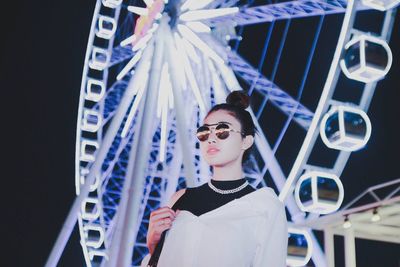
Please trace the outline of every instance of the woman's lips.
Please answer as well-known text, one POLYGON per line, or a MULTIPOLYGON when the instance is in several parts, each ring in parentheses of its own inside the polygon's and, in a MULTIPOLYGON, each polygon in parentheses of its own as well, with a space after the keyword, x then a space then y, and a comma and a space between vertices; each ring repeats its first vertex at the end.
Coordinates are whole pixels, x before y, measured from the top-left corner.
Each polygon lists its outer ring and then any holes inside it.
POLYGON ((207 150, 207 154, 215 154, 219 152, 219 149, 215 148, 210 148, 207 150))

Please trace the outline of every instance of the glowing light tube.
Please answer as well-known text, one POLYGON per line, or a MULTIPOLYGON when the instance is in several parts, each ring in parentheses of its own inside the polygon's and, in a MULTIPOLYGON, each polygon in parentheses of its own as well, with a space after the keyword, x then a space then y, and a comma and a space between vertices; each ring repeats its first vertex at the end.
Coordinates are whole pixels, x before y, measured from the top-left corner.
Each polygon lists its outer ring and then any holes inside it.
POLYGON ((166 62, 164 62, 161 72, 161 76, 159 90, 159 95, 157 103, 157 117, 160 118, 161 116, 162 109, 164 105, 163 103, 164 101, 168 101, 167 96, 168 91, 166 90, 166 86, 169 81, 168 80, 168 66, 166 62))
POLYGON ((195 49, 192 44, 185 39, 186 38, 181 38, 179 34, 177 33, 174 34, 174 35, 176 42, 181 42, 182 44, 183 49, 187 54, 191 60, 197 64, 200 64, 200 59, 195 50, 195 49))
POLYGON ((143 0, 147 7, 151 6, 154 2, 153 0, 143 0))
POLYGON ((210 26, 209 28, 206 24, 205 24, 201 22, 197 21, 189 21, 185 23, 185 24, 194 31, 196 32, 200 32, 207 33, 211 32, 210 26))
POLYGON ((231 7, 233 8, 222 8, 214 9, 198 10, 188 11, 182 14, 179 18, 183 21, 194 21, 213 18, 233 14, 238 12, 240 8, 236 7, 231 7))
MULTIPOLYGON (((180 60, 184 68, 184 71, 194 95, 198 103, 201 110, 205 112, 205 105, 201 95, 199 87, 197 83, 196 79, 189 61, 186 55, 186 53, 182 52, 178 53, 177 51, 176 55, 180 60)), ((184 51, 183 46, 182 48, 181 42, 177 41, 176 44, 179 51, 184 51)))
POLYGON ((200 50, 209 57, 215 61, 220 64, 223 64, 224 62, 221 57, 220 57, 204 42, 194 33, 186 26, 184 25, 178 25, 178 30, 182 35, 185 39, 189 41, 200 50))
MULTIPOLYGON (((132 106, 129 112, 129 114, 123 129, 121 133, 121 137, 124 138, 126 137, 131 125, 133 119, 139 106, 139 104, 141 100, 146 87, 148 77, 148 73, 147 71, 143 78, 142 82, 139 87, 135 98, 132 106)), ((148 62, 147 65, 150 66, 150 62, 148 62)))
POLYGON ((132 47, 132 51, 136 51, 145 47, 146 47, 147 43, 151 38, 153 34, 149 32, 148 34, 143 37, 132 47))
POLYGON ((187 0, 181 7, 181 11, 184 11, 188 9, 191 10, 199 9, 203 8, 213 1, 214 0, 187 0))
POLYGON ((138 15, 143 16, 147 16, 148 14, 148 10, 147 8, 143 8, 134 6, 128 6, 127 10, 138 15))
POLYGON ((136 64, 140 59, 142 55, 142 51, 138 51, 131 59, 128 63, 121 71, 117 76, 116 78, 117 80, 121 80, 129 71, 130 69, 136 65, 136 64))
MULTIPOLYGON (((163 162, 165 159, 166 147, 167 129, 167 125, 168 105, 168 98, 164 98, 166 99, 163 102, 162 106, 161 127, 160 147, 159 154, 159 158, 160 162, 163 162)), ((168 87, 163 91, 166 91, 167 95, 169 93, 169 89, 168 87)), ((169 85, 171 84, 169 83, 168 83, 169 85)))
POLYGON ((136 41, 137 37, 137 36, 133 34, 134 35, 132 35, 125 39, 120 43, 121 46, 125 46, 132 43, 136 41))

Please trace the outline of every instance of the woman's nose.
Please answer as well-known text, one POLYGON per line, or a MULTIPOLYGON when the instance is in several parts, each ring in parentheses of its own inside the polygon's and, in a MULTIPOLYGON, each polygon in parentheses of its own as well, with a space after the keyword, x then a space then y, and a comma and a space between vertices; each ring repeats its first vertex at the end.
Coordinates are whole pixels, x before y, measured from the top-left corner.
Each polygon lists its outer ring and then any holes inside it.
POLYGON ((215 133, 210 133, 208 140, 209 145, 211 143, 216 143, 216 138, 215 133))

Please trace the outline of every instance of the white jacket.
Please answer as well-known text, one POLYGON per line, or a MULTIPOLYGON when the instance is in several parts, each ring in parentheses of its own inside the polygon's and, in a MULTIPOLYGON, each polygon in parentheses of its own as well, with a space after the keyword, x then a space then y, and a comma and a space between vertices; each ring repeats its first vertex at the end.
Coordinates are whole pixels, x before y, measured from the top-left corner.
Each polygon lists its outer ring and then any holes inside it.
MULTIPOLYGON (((288 237, 286 215, 283 203, 281 203, 271 188, 264 187, 201 215, 197 216, 186 210, 181 210, 173 222, 172 226, 166 236, 163 248, 158 263, 158 267, 281 267, 286 266, 287 245, 288 237)), ((141 267, 146 267, 150 257, 149 253, 142 261, 141 267)))

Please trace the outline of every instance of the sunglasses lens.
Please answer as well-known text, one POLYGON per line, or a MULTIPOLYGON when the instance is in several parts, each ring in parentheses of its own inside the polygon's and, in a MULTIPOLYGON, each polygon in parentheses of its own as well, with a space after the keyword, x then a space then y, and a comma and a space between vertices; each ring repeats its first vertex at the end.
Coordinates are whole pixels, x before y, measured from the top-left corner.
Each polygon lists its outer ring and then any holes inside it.
POLYGON ((229 125, 228 125, 224 123, 220 123, 216 128, 215 133, 218 138, 222 140, 223 140, 229 137, 230 133, 230 130, 229 125))
POLYGON ((229 130, 225 130, 227 129, 223 130, 216 131, 216 135, 219 139, 223 140, 229 137, 230 133, 229 130))
POLYGON ((216 127, 215 129, 217 130, 230 129, 229 125, 225 123, 219 123, 216 127))
POLYGON ((197 135, 198 140, 202 142, 207 140, 209 136, 210 133, 210 129, 209 128, 205 126, 202 126, 197 129, 196 137, 197 135))
POLYGON ((209 134, 207 133, 197 133, 197 136, 198 140, 202 142, 207 140, 209 136, 209 134))

